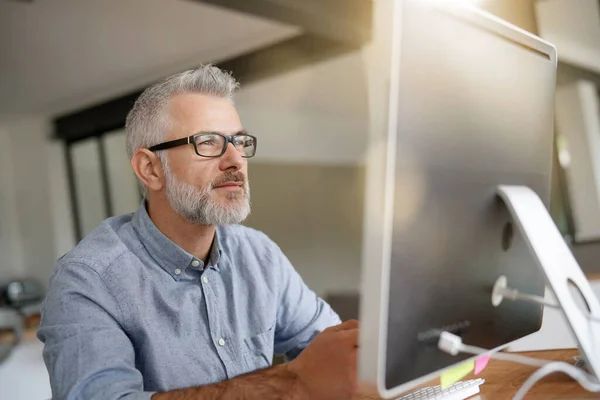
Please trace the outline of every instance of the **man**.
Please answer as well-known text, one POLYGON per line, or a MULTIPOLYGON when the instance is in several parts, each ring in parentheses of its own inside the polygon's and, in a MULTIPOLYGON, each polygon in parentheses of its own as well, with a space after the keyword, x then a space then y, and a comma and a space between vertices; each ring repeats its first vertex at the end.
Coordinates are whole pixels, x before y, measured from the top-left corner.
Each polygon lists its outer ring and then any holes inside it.
POLYGON ((213 66, 205 66, 170 77, 146 90, 135 103, 126 121, 127 147, 133 169, 144 190, 145 200, 135 214, 107 219, 58 262, 50 280, 38 336, 45 343, 44 358, 49 372, 54 399, 151 399, 155 400, 270 399, 310 400, 351 398, 356 388, 357 322, 351 321, 341 324, 338 316, 306 286, 279 248, 263 233, 238 225, 250 212, 247 159, 255 154, 258 139, 244 131, 231 99, 238 83, 228 74, 213 66), (271 360, 274 353, 286 355, 290 362, 272 368, 271 360))

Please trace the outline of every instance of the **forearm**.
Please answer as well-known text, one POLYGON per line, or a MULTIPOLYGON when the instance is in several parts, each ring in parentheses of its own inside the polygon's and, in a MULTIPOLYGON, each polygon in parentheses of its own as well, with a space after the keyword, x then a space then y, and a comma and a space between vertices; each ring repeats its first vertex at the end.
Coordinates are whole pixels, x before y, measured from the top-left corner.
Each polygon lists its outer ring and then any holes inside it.
POLYGON ((285 365, 281 365, 237 377, 233 379, 215 384, 199 387, 178 390, 162 393, 158 393, 152 396, 152 400, 309 400, 305 394, 297 375, 285 365))

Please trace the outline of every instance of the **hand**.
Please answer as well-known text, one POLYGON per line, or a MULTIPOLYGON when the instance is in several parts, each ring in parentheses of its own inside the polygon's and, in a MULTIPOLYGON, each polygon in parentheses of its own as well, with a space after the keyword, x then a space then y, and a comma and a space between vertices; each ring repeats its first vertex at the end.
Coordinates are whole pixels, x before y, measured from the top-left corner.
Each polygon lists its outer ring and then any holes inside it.
POLYGON ((289 363, 289 367, 298 377, 306 393, 306 398, 313 400, 350 400, 357 390, 357 361, 358 339, 358 322, 354 319, 335 326, 331 327, 318 334, 306 349, 294 360, 289 363))

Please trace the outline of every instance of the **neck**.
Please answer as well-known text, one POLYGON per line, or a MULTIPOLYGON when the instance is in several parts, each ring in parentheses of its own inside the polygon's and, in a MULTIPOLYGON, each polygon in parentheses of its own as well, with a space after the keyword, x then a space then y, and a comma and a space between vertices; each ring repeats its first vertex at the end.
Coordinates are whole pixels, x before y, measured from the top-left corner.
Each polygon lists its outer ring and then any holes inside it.
POLYGON ((165 198, 153 198, 147 200, 147 210, 151 219, 160 231, 168 238, 190 254, 206 263, 210 252, 216 230, 215 226, 202 226, 191 223, 175 212, 165 198))

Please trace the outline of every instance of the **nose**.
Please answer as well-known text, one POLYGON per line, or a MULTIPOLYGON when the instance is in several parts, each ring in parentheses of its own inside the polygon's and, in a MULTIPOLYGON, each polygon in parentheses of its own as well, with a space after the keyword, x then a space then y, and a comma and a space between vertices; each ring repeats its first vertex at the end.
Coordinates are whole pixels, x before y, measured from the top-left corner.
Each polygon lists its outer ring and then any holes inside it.
POLYGON ((232 143, 228 143, 225 153, 221 157, 220 170, 227 170, 232 169, 237 170, 241 169, 246 161, 246 159, 242 157, 242 153, 236 149, 232 143))

